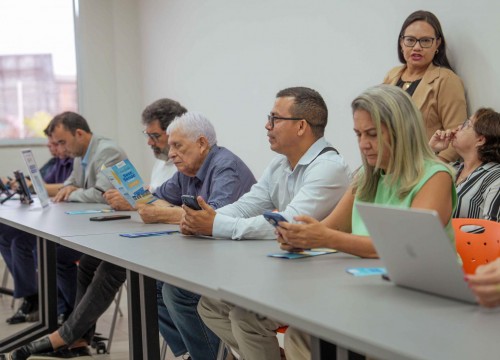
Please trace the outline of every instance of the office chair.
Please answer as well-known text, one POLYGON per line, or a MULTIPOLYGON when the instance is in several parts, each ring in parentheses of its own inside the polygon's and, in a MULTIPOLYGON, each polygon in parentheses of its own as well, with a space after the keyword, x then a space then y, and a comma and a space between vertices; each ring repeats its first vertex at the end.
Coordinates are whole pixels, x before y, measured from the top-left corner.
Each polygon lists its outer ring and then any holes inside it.
POLYGON ((483 219, 453 218, 452 223, 455 234, 456 249, 462 260, 465 274, 474 274, 477 267, 495 260, 500 254, 500 223, 483 219))

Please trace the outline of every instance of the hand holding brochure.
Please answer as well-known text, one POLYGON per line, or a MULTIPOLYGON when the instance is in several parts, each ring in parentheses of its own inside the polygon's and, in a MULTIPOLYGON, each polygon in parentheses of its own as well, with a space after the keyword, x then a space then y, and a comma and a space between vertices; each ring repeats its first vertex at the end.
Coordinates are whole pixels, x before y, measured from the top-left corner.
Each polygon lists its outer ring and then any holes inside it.
POLYGON ((142 179, 133 165, 128 159, 119 162, 111 167, 103 167, 102 171, 115 188, 122 194, 132 207, 136 207, 136 204, 148 204, 153 202, 158 199, 154 197, 149 190, 145 188, 144 183, 142 179))

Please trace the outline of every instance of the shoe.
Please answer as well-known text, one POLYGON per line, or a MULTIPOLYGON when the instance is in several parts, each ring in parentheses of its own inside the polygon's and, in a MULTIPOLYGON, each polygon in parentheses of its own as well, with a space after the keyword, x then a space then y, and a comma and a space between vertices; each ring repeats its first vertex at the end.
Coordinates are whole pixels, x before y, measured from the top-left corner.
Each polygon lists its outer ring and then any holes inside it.
POLYGON ((53 348, 48 337, 45 337, 39 340, 34 341, 15 350, 7 354, 7 360, 24 360, 28 359, 31 355, 35 354, 46 353, 53 350, 53 348))
POLYGON ((29 360, 40 360, 59 359, 63 359, 80 358, 81 360, 89 358, 91 360, 92 356, 89 349, 86 345, 81 347, 79 347, 68 349, 69 348, 64 348, 54 351, 40 354, 36 354, 29 357, 29 360))
POLYGON ((38 294, 36 294, 25 298, 22 304, 14 315, 5 321, 10 324, 15 324, 27 322, 35 322, 39 320, 38 299, 38 294))

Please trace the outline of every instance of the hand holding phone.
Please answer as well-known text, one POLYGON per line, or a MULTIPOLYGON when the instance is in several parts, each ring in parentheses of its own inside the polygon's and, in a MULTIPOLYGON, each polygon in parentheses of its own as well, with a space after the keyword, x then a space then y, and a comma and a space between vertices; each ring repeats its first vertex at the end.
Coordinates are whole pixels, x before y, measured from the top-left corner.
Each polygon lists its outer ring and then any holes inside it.
POLYGON ((92 221, 108 221, 124 219, 129 219, 132 217, 129 215, 106 215, 108 216, 104 216, 90 217, 89 220, 92 221))
POLYGON ((277 224, 280 222, 288 222, 281 214, 274 212, 267 211, 269 212, 264 212, 263 216, 269 223, 275 227, 276 227, 280 226, 277 224))
POLYGON ((182 195, 181 198, 183 204, 190 208, 194 210, 202 210, 202 209, 198 203, 196 197, 191 195, 182 195))

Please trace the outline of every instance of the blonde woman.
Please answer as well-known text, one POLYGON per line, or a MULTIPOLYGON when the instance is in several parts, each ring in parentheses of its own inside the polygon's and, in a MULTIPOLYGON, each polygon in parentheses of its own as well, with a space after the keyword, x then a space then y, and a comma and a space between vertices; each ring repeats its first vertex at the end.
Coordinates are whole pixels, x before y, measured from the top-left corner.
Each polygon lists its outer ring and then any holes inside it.
MULTIPOLYGON (((330 215, 320 222, 308 216, 298 216, 294 218, 300 224, 280 223, 278 239, 282 249, 293 251, 298 248, 328 247, 361 257, 376 258, 377 254, 370 237, 354 205, 357 201, 362 201, 406 208, 428 209, 437 211, 444 226, 452 240, 451 216, 456 203, 456 195, 451 168, 440 161, 428 146, 420 112, 406 93, 397 87, 389 85, 379 85, 365 91, 352 102, 354 128, 363 163, 353 184, 330 215)), ((286 333, 285 348, 287 360, 310 359, 309 336, 290 327, 286 333)))

